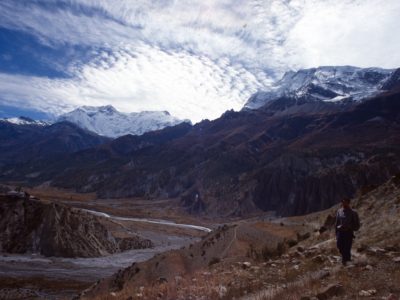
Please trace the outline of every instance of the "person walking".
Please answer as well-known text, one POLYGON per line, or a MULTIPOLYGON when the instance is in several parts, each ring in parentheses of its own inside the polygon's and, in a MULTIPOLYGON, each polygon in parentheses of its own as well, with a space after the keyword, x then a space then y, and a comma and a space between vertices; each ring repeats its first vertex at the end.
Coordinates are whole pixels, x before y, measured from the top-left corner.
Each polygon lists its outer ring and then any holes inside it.
POLYGON ((353 240, 355 237, 353 232, 359 230, 360 224, 358 213, 350 207, 350 198, 344 198, 341 202, 342 207, 337 211, 336 218, 335 226, 336 232, 337 248, 338 248, 342 257, 342 264, 345 266, 347 262, 351 261, 351 249, 353 240))

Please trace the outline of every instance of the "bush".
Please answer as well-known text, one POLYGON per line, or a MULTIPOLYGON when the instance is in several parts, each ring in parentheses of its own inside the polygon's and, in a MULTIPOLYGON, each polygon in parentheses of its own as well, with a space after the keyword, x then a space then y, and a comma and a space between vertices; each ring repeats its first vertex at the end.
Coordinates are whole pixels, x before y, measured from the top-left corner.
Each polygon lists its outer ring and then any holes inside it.
POLYGON ((220 258, 216 257, 213 257, 210 261, 208 265, 209 266, 211 266, 220 262, 220 258))
POLYGON ((287 242, 288 247, 290 248, 298 244, 298 242, 297 241, 293 239, 289 239, 287 242))

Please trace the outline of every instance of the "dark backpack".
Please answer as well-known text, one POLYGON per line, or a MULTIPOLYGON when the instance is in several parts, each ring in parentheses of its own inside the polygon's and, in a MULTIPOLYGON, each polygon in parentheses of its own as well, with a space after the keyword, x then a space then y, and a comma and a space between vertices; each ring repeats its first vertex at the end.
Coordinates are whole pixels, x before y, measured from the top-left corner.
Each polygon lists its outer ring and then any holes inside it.
POLYGON ((357 231, 359 230, 361 225, 360 222, 358 214, 356 211, 352 210, 352 229, 353 231, 357 231))

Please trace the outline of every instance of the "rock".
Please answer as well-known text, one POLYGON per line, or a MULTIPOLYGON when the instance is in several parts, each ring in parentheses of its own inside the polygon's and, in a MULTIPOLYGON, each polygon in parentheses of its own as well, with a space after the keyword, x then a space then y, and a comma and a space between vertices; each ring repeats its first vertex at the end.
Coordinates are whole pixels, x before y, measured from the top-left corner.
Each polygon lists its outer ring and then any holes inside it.
POLYGON ((251 267, 251 263, 249 262, 243 262, 241 265, 243 269, 247 269, 247 268, 251 267))
POLYGON ((304 234, 297 233, 297 239, 298 241, 302 241, 307 239, 311 237, 311 233, 309 232, 307 232, 304 234))
POLYGON ((366 250, 367 254, 372 255, 381 255, 386 253, 389 252, 384 249, 377 247, 371 247, 367 249, 366 250))
POLYGON ((396 252, 400 250, 400 247, 396 245, 392 245, 390 246, 383 247, 385 248, 383 249, 389 252, 396 252))
POLYGON ((368 265, 364 267, 366 268, 364 269, 369 270, 373 270, 373 267, 370 265, 368 265))
POLYGON ((316 263, 322 263, 326 261, 327 260, 326 256, 320 255, 317 256, 312 258, 312 261, 316 263))
POLYGON ((219 285, 218 290, 219 299, 220 298, 226 297, 225 296, 227 293, 227 288, 225 286, 221 285, 219 285))
POLYGON ((159 277, 157 281, 159 281, 157 282, 161 284, 162 283, 166 283, 169 281, 164 277, 159 277))
POLYGON ((307 258, 314 256, 318 253, 318 249, 316 248, 310 248, 306 250, 305 251, 304 253, 307 258))
POLYGON ((316 295, 316 296, 318 299, 319 300, 326 300, 331 298, 335 296, 338 296, 344 293, 344 289, 342 285, 338 284, 332 284, 327 287, 321 292, 316 295))
POLYGON ((399 263, 400 263, 400 257, 396 257, 392 259, 394 261, 392 262, 399 263))
POLYGON ((378 292, 377 291, 376 289, 372 289, 368 290, 362 290, 359 292, 359 296, 364 297, 369 297, 374 295, 378 292))
POLYGON ((322 271, 319 277, 319 279, 324 279, 330 276, 330 272, 326 270, 322 271))
POLYGON ((112 297, 116 297, 116 293, 115 292, 111 292, 110 295, 112 297))
POLYGON ((300 252, 296 250, 297 251, 293 252, 292 256, 298 258, 303 258, 304 257, 303 253, 300 252))
POLYGON ((300 246, 298 248, 297 246, 297 251, 300 252, 304 252, 304 248, 300 246))
POLYGON ((319 231, 322 233, 327 230, 333 228, 336 220, 336 216, 334 215, 329 214, 326 218, 324 223, 321 227, 319 231))
POLYGON ((361 244, 356 250, 358 251, 356 252, 360 252, 358 253, 365 252, 363 251, 370 249, 368 248, 370 247, 365 244, 361 244))
POLYGON ((178 285, 182 282, 183 278, 180 276, 175 276, 175 281, 176 285, 178 285))
POLYGON ((319 234, 321 234, 327 231, 328 230, 325 226, 321 226, 318 231, 319 231, 319 234))
POLYGON ((389 252, 388 255, 393 258, 393 257, 397 257, 400 256, 400 252, 396 251, 397 252, 389 252))

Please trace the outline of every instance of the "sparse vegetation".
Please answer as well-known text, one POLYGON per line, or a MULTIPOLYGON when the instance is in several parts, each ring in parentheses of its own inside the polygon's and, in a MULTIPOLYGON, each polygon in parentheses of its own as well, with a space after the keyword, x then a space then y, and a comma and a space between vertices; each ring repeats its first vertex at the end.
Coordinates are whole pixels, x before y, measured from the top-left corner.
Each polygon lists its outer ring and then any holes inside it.
POLYGON ((220 258, 216 257, 213 257, 210 261, 208 265, 211 266, 220 262, 221 261, 220 258))
MULTIPOLYGON (((397 208, 393 205, 400 194, 400 187, 392 182, 373 190, 359 199, 358 210, 365 224, 359 232, 353 248, 354 266, 345 269, 341 265, 331 227, 327 225, 328 216, 332 214, 332 209, 307 216, 289 218, 285 220, 287 225, 259 223, 220 228, 221 235, 218 239, 212 234, 188 249, 165 255, 164 265, 169 266, 168 281, 161 284, 155 284, 156 280, 143 281, 143 277, 130 275, 129 282, 134 286, 125 285, 123 289, 115 293, 117 297, 134 297, 139 294, 141 299, 186 299, 189 294, 194 299, 266 299, 270 300, 311 298, 326 293, 338 294, 341 299, 358 299, 360 291, 376 291, 376 297, 386 297, 391 293, 400 294, 397 283, 400 278, 400 269, 392 260, 400 251, 397 231, 400 227, 400 222, 395 212, 389 218, 387 212, 397 208), (385 205, 372 208, 372 213, 368 208, 378 197, 386 199, 385 205), (375 223, 376 214, 385 214, 386 224, 381 222, 378 229, 375 223), (258 242, 267 236, 271 244, 258 242), (321 232, 317 229, 326 224, 327 229, 321 232), (279 232, 279 238, 267 234, 279 232), (191 257, 190 263, 185 258, 185 253, 191 257), (228 252, 228 256, 214 255, 228 252), (206 258, 203 264, 199 257, 206 258), (311 226, 316 230, 311 234, 311 226), (294 230, 291 236, 289 230, 294 230)), ((144 264, 142 268, 149 269, 144 264)))

